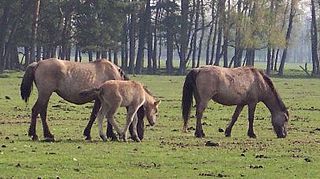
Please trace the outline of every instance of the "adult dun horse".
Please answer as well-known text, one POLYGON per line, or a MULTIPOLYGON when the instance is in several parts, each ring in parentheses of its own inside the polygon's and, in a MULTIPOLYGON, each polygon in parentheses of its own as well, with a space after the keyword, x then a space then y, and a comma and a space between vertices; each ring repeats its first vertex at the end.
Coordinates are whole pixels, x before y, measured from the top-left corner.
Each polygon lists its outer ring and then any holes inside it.
POLYGON ((104 83, 99 87, 85 90, 80 93, 80 96, 98 96, 101 103, 101 107, 97 117, 98 120, 99 134, 103 141, 106 141, 107 139, 102 129, 102 125, 105 115, 109 123, 111 123, 119 135, 120 139, 127 141, 127 132, 131 123, 132 123, 133 127, 133 140, 140 142, 140 140, 137 134, 136 126, 138 121, 137 120, 136 114, 139 108, 142 107, 145 109, 145 114, 151 126, 155 124, 158 111, 158 106, 161 102, 156 100, 146 88, 141 84, 137 82, 131 81, 109 80, 104 83), (127 107, 127 115, 123 130, 120 129, 114 119, 114 116, 117 111, 119 107, 127 107))
MULTIPOLYGON (((54 141, 54 137, 50 131, 46 120, 48 103, 49 99, 53 92, 55 92, 62 98, 69 102, 76 104, 83 104, 94 100, 94 106, 91 113, 89 121, 83 133, 86 137, 87 141, 91 139, 90 131, 101 105, 99 100, 95 96, 85 97, 79 96, 79 93, 83 90, 90 88, 99 86, 104 82, 108 80, 128 80, 124 72, 117 66, 107 60, 98 60, 93 62, 87 63, 69 62, 71 61, 59 60, 54 58, 32 63, 28 66, 22 80, 20 90, 22 99, 27 102, 30 95, 34 81, 38 91, 38 97, 32 109, 31 121, 28 135, 34 140, 38 140, 38 137, 36 133, 36 119, 39 113, 42 121, 44 136, 46 141, 54 141)), ((143 124, 144 110, 142 107, 138 112, 138 134, 141 140, 143 137, 143 124)), ((108 125, 107 137, 115 138, 111 125, 108 125)), ((130 132, 133 130, 130 126, 130 132)))
POLYGON ((192 69, 186 76, 183 88, 182 105, 182 114, 184 121, 183 131, 187 131, 188 125, 188 121, 190 117, 190 111, 194 96, 196 104, 196 127, 195 136, 200 138, 205 136, 202 127, 201 119, 209 101, 212 100, 221 104, 230 106, 236 104, 236 108, 231 120, 225 131, 225 136, 231 136, 231 130, 244 106, 248 104, 248 117, 249 125, 247 135, 252 138, 256 137, 253 129, 254 113, 258 102, 263 102, 271 113, 272 122, 273 128, 278 138, 284 138, 287 134, 287 130, 286 128, 289 116, 288 111, 275 88, 270 78, 260 71, 252 67, 226 68, 215 66, 204 66, 206 67, 192 69))

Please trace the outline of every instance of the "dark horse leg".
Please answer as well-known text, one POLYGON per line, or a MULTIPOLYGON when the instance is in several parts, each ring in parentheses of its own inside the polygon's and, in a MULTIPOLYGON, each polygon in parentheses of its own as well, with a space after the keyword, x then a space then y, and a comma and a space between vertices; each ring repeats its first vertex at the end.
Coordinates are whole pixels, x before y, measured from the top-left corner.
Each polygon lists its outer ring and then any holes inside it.
POLYGON ((207 103, 200 103, 196 105, 196 125, 195 136, 199 138, 205 137, 205 133, 203 132, 201 118, 202 120, 203 113, 207 105, 207 103))
POLYGON ((232 119, 229 124, 225 131, 225 135, 226 137, 230 137, 231 135, 232 128, 235 123, 237 120, 244 106, 245 105, 237 105, 237 106, 234 113, 232 117, 232 119))
POLYGON ((253 127, 254 115, 256 107, 256 103, 254 104, 249 104, 248 107, 248 117, 249 125, 247 135, 251 138, 256 138, 256 136, 254 132, 253 127))
MULTIPOLYGON (((145 115, 143 106, 141 106, 138 110, 136 114, 137 116, 137 129, 138 137, 141 141, 144 137, 144 120, 143 120, 145 115)), ((133 140, 134 134, 133 125, 130 125, 129 129, 131 137, 133 140)))
POLYGON ((38 98, 32 109, 31 121, 28 134, 31 138, 32 136, 32 140, 38 140, 38 137, 36 133, 36 120, 39 113, 42 121, 43 129, 45 140, 46 141, 54 141, 54 137, 51 133, 48 126, 46 119, 47 110, 48 102, 51 94, 52 93, 43 95, 40 91, 38 97, 38 98))

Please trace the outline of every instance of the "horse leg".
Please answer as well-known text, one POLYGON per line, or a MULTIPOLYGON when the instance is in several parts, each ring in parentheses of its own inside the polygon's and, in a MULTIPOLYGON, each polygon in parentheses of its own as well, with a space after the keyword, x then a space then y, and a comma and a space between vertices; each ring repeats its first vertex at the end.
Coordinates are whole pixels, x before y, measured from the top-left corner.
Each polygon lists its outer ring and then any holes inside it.
POLYGON ((38 94, 38 98, 32 109, 31 121, 28 134, 31 138, 32 136, 32 140, 38 140, 38 137, 36 133, 36 120, 39 113, 40 113, 41 118, 43 127, 44 137, 50 140, 47 141, 52 141, 54 140, 54 136, 50 133, 49 128, 46 121, 47 107, 48 103, 51 93, 47 94, 44 94, 40 92, 38 94))
POLYGON ((107 139, 106 135, 103 131, 103 120, 105 116, 108 109, 106 106, 102 106, 97 115, 98 122, 99 136, 103 139, 101 140, 106 141, 107 139))
POLYGON ((127 141, 127 135, 129 127, 133 120, 136 114, 138 109, 133 107, 128 107, 126 122, 123 129, 122 133, 120 135, 121 139, 122 137, 125 142, 127 141))
POLYGON ((248 107, 248 117, 249 125, 247 135, 251 138, 256 138, 256 136, 254 132, 253 127, 254 115, 256 107, 256 103, 254 104, 249 104, 248 107))
POLYGON ((107 138, 111 138, 112 141, 117 141, 117 137, 115 133, 113 131, 113 127, 111 123, 107 121, 107 131, 106 132, 107 138))
POLYGON ((42 122, 43 129, 45 141, 48 142, 53 142, 54 140, 54 134, 53 136, 49 129, 47 122, 47 112, 48 100, 42 107, 40 111, 40 115, 42 122))
POLYGON ((205 133, 203 132, 201 118, 202 120, 203 113, 207 105, 207 103, 201 103, 196 105, 196 127, 195 136, 199 138, 205 137, 205 133))
MULTIPOLYGON (((144 107, 142 105, 138 110, 135 116, 136 118, 137 116, 137 124, 136 127, 135 125, 136 129, 138 135, 138 137, 141 141, 144 137, 144 120, 143 120, 145 115, 144 111, 144 107)), ((129 128, 129 131, 132 139, 135 140, 133 137, 135 135, 134 132, 134 127, 132 123, 131 124, 129 128)))
POLYGON ((138 137, 137 128, 138 119, 137 114, 135 114, 132 122, 130 125, 130 128, 132 128, 132 132, 131 137, 134 141, 139 142, 141 142, 140 138, 138 137))
POLYGON ((39 103, 38 101, 38 99, 32 108, 31 121, 28 133, 28 136, 32 138, 33 142, 34 141, 38 140, 38 137, 36 133, 36 122, 37 122, 36 120, 39 113, 39 107, 40 107, 38 103, 39 103))
POLYGON ((96 99, 94 103, 93 109, 92 109, 90 117, 87 125, 83 133, 83 135, 87 138, 84 140, 91 140, 91 129, 94 122, 97 116, 98 111, 99 112, 101 105, 101 104, 100 100, 96 99))
POLYGON ((137 133, 140 140, 142 140, 144 137, 144 123, 145 111, 143 106, 141 106, 138 110, 136 114, 137 116, 137 126, 136 124, 137 129, 137 133))
POLYGON ((234 113, 232 117, 232 119, 229 124, 225 131, 225 135, 226 137, 230 137, 231 135, 232 128, 236 121, 237 121, 238 117, 240 114, 244 106, 245 105, 237 105, 237 106, 234 113))

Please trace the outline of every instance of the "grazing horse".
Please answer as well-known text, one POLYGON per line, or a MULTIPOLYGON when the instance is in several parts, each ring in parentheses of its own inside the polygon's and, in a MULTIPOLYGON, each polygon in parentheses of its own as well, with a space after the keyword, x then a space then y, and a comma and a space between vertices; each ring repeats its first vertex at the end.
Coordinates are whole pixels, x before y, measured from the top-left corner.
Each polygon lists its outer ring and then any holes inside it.
MULTIPOLYGON (((128 80, 124 72, 117 66, 107 60, 98 60, 93 62, 87 63, 69 62, 71 61, 59 60, 53 58, 32 63, 28 66, 22 80, 20 90, 22 99, 27 102, 30 96, 33 84, 35 82, 38 92, 38 98, 32 109, 31 121, 28 135, 34 140, 38 140, 38 137, 36 133, 36 119, 39 113, 42 121, 42 122, 45 141, 54 141, 54 137, 50 131, 46 120, 48 101, 53 92, 55 92, 61 97, 69 102, 76 104, 82 104, 87 103, 93 100, 95 101, 89 121, 84 131, 87 140, 91 140, 90 131, 96 116, 96 115, 101 105, 97 97, 93 96, 87 97, 83 97, 79 96, 80 91, 94 86, 97 87, 107 80, 128 80)), ((138 133, 141 140, 143 136, 143 122, 144 112, 142 107, 138 113, 138 133)), ((107 133, 108 137, 115 137, 110 124, 107 133)), ((130 133, 132 130, 130 126, 130 133)))
POLYGON ((190 108, 191 108, 194 96, 196 103, 196 127, 195 136, 200 138, 205 136, 202 127, 201 119, 209 101, 212 100, 221 104, 230 106, 237 105, 231 121, 225 131, 225 136, 231 136, 231 130, 244 106, 248 104, 248 117, 249 125, 247 135, 254 139, 256 136, 253 129, 254 113, 258 102, 263 102, 271 113, 272 122, 273 128, 278 138, 284 138, 287 134, 288 111, 275 88, 270 78, 260 71, 252 67, 226 68, 215 66, 203 66, 205 67, 192 69, 186 76, 183 88, 182 105, 182 114, 184 121, 183 131, 187 131, 188 125, 188 121, 190 117, 190 108))
POLYGON ((141 84, 137 82, 133 81, 108 80, 100 86, 101 87, 88 89, 80 92, 80 96, 84 97, 97 96, 101 103, 101 108, 97 115, 98 120, 99 134, 103 141, 108 140, 102 130, 103 118, 106 116, 108 122, 111 123, 119 135, 121 140, 127 141, 127 132, 130 124, 133 123, 133 140, 140 142, 137 132, 136 128, 137 122, 136 114, 139 108, 143 106, 145 110, 145 114, 151 126, 155 125, 156 118, 158 111, 158 107, 161 101, 156 101, 149 91, 141 84), (120 129, 114 119, 114 116, 117 111, 119 107, 127 107, 127 113, 126 122, 122 131, 120 129))

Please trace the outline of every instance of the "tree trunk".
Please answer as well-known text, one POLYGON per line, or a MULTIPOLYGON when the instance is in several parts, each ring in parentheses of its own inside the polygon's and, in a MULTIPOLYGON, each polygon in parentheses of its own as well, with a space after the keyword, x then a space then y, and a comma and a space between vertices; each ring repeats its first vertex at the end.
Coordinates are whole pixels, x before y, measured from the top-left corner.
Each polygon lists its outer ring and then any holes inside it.
MULTIPOLYGON (((154 24, 153 34, 154 32, 153 39, 153 44, 152 57, 153 63, 152 61, 153 67, 153 72, 154 74, 157 68, 157 50, 158 46, 157 48, 158 36, 157 37, 158 21, 160 20, 158 20, 160 16, 160 9, 156 4, 156 10, 154 24)), ((160 64, 159 66, 160 69, 160 64)), ((160 63, 160 59, 159 62, 160 63)))
POLYGON ((225 0, 219 0, 218 3, 218 15, 220 15, 216 18, 218 18, 218 37, 216 47, 216 57, 214 65, 219 66, 220 62, 221 54, 222 54, 221 49, 222 45, 222 39, 224 27, 224 17, 223 17, 225 13, 225 0))
POLYGON ((135 41, 136 43, 135 37, 135 33, 136 19, 136 15, 134 11, 131 15, 131 18, 129 26, 129 73, 133 74, 134 73, 135 57, 135 41))
POLYGON ((92 50, 89 50, 88 53, 89 62, 93 61, 93 54, 92 50))
POLYGON ((8 32, 9 24, 9 13, 10 7, 4 7, 3 10, 0 25, 0 59, 0 73, 2 73, 4 71, 5 67, 5 55, 4 57, 5 51, 6 37, 8 32))
POLYGON ((125 21, 127 22, 123 25, 122 30, 121 48, 121 68, 125 70, 127 70, 128 64, 128 32, 127 34, 128 30, 128 21, 125 21))
POLYGON ((292 0, 291 3, 290 13, 289 18, 289 22, 286 35, 286 46, 284 50, 283 49, 283 53, 282 55, 280 64, 279 69, 278 75, 283 76, 285 62, 287 54, 288 47, 290 38, 293 25, 293 19, 295 15, 296 11, 295 6, 296 5, 294 0, 292 0))
MULTIPOLYGON (((167 55, 166 66, 167 72, 168 74, 172 74, 173 72, 173 46, 174 48, 173 40, 173 36, 172 27, 171 29, 170 24, 169 24, 166 26, 167 30, 166 28, 167 34, 166 33, 167 41, 167 55)), ((171 18, 170 16, 169 18, 171 18)), ((169 19, 168 21, 170 21, 169 19)), ((168 19, 168 16, 167 17, 168 19)), ((160 53, 160 50, 159 51, 160 53)))
POLYGON ((119 64, 118 55, 118 51, 116 50, 114 50, 113 60, 115 65, 118 65, 119 64))
MULTIPOLYGON (((209 32, 208 37, 206 44, 206 65, 209 65, 210 63, 210 57, 211 59, 210 53, 211 55, 210 50, 210 46, 213 32, 214 26, 215 22, 214 24, 216 18, 215 17, 215 13, 214 8, 215 4, 215 0, 212 1, 211 14, 211 24, 209 32)), ((213 43, 212 45, 214 45, 213 43)))
POLYGON ((200 65, 200 61, 202 49, 202 44, 204 36, 205 26, 205 24, 204 19, 205 21, 204 7, 203 0, 200 1, 201 5, 201 33, 199 41, 198 55, 197 60, 197 67, 201 66, 200 65))
MULTIPOLYGON (((242 19, 238 18, 235 23, 236 29, 235 39, 234 56, 233 63, 234 61, 234 67, 240 67, 242 62, 242 50, 243 52, 241 45, 241 20, 242 19)), ((241 6, 243 1, 239 0, 237 6, 237 11, 238 17, 242 16, 241 6)))
POLYGON ((192 58, 191 60, 192 64, 192 68, 195 68, 196 66, 196 59, 197 47, 198 31, 199 25, 200 9, 200 4, 199 0, 195 1, 196 0, 193 0, 195 8, 195 13, 194 30, 192 48, 193 49, 192 52, 192 58))
POLYGON ((268 47, 267 52, 267 61, 266 74, 269 75, 270 75, 271 71, 271 49, 272 48, 268 47))
POLYGON ((311 38, 312 60, 313 67, 312 71, 312 75, 319 75, 319 59, 317 49, 318 51, 318 38, 317 23, 315 9, 315 5, 314 0, 311 0, 311 13, 312 17, 311 24, 311 38))
POLYGON ((80 61, 78 60, 79 58, 79 52, 80 50, 78 45, 76 45, 75 50, 75 57, 74 61, 76 62, 80 61))
POLYGON ((189 0, 181 0, 181 30, 180 34, 181 34, 180 44, 181 46, 180 55, 179 74, 184 74, 186 69, 186 63, 187 63, 186 59, 186 55, 188 48, 188 23, 189 5, 189 0))
POLYGON ((30 55, 30 62, 29 60, 28 64, 35 61, 35 53, 37 41, 37 36, 38 24, 40 8, 40 0, 36 0, 35 3, 35 5, 33 15, 32 30, 31 39, 30 48, 31 46, 30 55))
MULTIPOLYGON (((138 45, 136 61, 136 66, 135 70, 136 74, 141 74, 143 66, 143 55, 145 47, 145 43, 146 29, 146 11, 147 11, 145 7, 139 15, 139 26, 138 41, 138 45)), ((150 6, 150 1, 148 0, 147 3, 149 3, 149 8, 150 6)))

